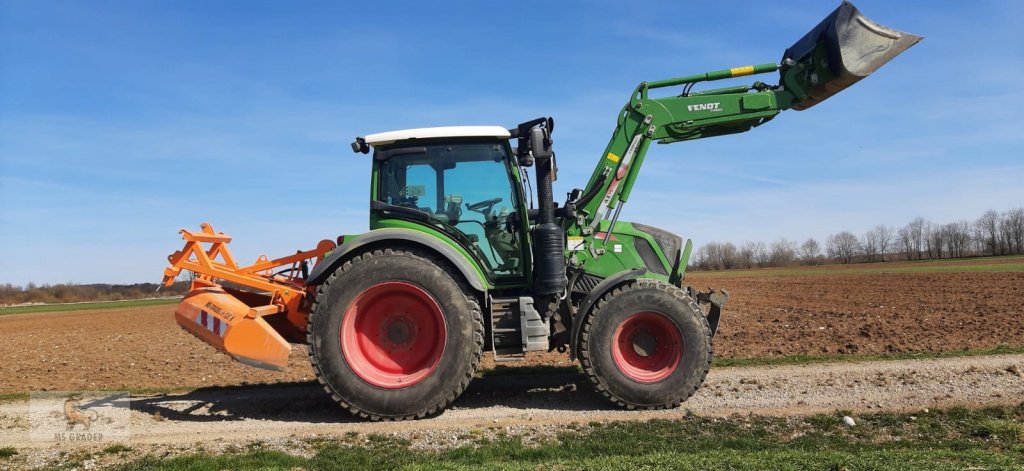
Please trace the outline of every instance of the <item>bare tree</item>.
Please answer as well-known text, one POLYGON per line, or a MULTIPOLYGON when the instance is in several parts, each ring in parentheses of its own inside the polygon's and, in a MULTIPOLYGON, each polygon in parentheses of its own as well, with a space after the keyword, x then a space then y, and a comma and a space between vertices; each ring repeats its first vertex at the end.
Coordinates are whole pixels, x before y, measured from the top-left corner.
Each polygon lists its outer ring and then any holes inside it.
POLYGON ((696 267, 706 270, 712 270, 717 269, 715 259, 716 261, 718 255, 719 245, 717 242, 710 242, 701 246, 696 252, 694 258, 694 263, 696 267))
POLYGON ((892 248, 895 235, 895 230, 891 226, 881 224, 872 229, 876 233, 876 237, 878 244, 878 251, 883 262, 886 258, 886 256, 892 248))
POLYGON ((770 253, 765 243, 758 241, 753 243, 753 249, 754 259, 758 267, 768 267, 770 264, 770 253))
POLYGON ((945 224, 942 228, 946 249, 951 258, 960 258, 964 257, 970 240, 971 224, 965 220, 960 222, 945 224))
POLYGON ((925 247, 926 229, 929 224, 925 219, 919 217, 908 223, 908 228, 910 233, 913 238, 913 244, 915 252, 915 259, 920 260, 925 247))
POLYGON ((884 261, 893 240, 893 230, 890 226, 882 225, 878 225, 864 234, 861 240, 862 250, 868 262, 872 262, 878 259, 884 261))
POLYGON ((901 228, 897 231, 897 241, 908 261, 913 260, 916 253, 914 249, 914 240, 909 225, 901 228))
POLYGON ((787 266, 793 264, 796 258, 797 247, 796 243, 783 238, 782 238, 777 241, 772 243, 770 251, 770 265, 776 267, 787 266))
POLYGON ((929 223, 927 223, 924 230, 928 255, 929 259, 942 259, 943 247, 945 239, 945 234, 940 226, 929 223))
POLYGON ((1011 223, 1005 216, 1007 215, 1004 213, 1002 218, 999 219, 998 226, 998 237, 999 255, 1007 255, 1013 253, 1013 247, 1011 223))
POLYGON ((714 270, 732 269, 737 267, 737 249, 733 244, 728 242, 724 243, 711 242, 702 246, 697 252, 695 259, 695 265, 701 269, 714 270))
POLYGON ((1001 230, 1004 234, 1004 240, 1006 240, 1008 253, 1015 254, 1020 254, 1024 253, 1024 208, 1012 208, 1004 213, 1000 224, 1001 230))
POLYGON ((860 242, 861 251, 865 256, 866 262, 874 262, 879 252, 879 241, 876 232, 873 230, 869 230, 861 237, 860 242))
POLYGON ((978 238, 984 241, 989 255, 996 255, 997 251, 999 232, 998 233, 999 215, 995 211, 990 209, 983 214, 975 223, 975 230, 978 238))
POLYGON ((736 257, 737 250, 734 244, 727 242, 721 245, 720 253, 719 266, 725 269, 732 269, 737 268, 736 257))
MULTIPOLYGON (((824 249, 827 256, 841 263, 852 263, 861 254, 866 261, 885 261, 891 253, 901 251, 907 260, 940 259, 945 255, 956 258, 979 254, 1003 255, 1024 253, 1024 208, 1012 208, 1001 214, 989 209, 974 222, 962 221, 944 224, 933 224, 919 216, 898 230, 885 224, 877 225, 859 237, 848 231, 828 235, 824 249)), ((799 245, 784 238, 770 244, 758 241, 746 241, 740 249, 731 243, 709 242, 694 254, 694 266, 705 269, 722 269, 783 266, 799 261, 811 265, 819 260, 823 247, 812 237, 799 245)))
POLYGON ((814 238, 809 238, 801 244, 799 252, 799 257, 804 264, 815 264, 820 254, 820 247, 818 242, 814 238))
POLYGON ((922 251, 924 247, 925 231, 927 223, 924 219, 919 217, 915 219, 902 228, 897 231, 899 242, 906 256, 907 260, 918 260, 922 258, 922 251))
POLYGON ((860 250, 859 243, 857 236, 848 231, 844 231, 837 234, 830 235, 827 240, 827 249, 829 256, 838 260, 843 263, 851 263, 860 250))
POLYGON ((713 269, 713 265, 711 261, 711 247, 714 242, 703 245, 695 251, 693 258, 693 266, 703 270, 709 270, 713 269))
POLYGON ((755 260, 756 244, 755 242, 747 241, 743 245, 738 251, 737 255, 739 268, 750 268, 754 266, 755 260))

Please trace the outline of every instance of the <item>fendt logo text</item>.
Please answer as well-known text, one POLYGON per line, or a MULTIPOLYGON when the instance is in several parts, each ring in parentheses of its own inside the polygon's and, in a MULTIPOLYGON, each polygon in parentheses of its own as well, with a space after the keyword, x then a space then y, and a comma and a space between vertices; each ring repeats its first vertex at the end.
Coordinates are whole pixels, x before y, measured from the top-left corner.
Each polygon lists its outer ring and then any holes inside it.
POLYGON ((720 102, 714 102, 712 103, 706 103, 687 105, 688 111, 723 111, 720 107, 720 102))

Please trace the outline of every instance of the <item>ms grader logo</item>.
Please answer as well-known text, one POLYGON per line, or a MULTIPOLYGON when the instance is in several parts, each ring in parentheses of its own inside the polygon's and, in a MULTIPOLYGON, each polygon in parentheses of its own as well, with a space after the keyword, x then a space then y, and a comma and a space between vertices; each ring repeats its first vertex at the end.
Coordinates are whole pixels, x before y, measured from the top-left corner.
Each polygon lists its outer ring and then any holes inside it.
POLYGON ((64 403, 64 416, 67 423, 66 431, 72 431, 76 425, 81 424, 86 431, 90 430, 92 423, 100 418, 97 410, 86 410, 84 411, 80 409, 80 402, 74 398, 67 398, 64 403))
POLYGON ((129 438, 130 415, 130 400, 127 392, 94 391, 78 392, 36 392, 31 394, 29 408, 30 439, 34 441, 57 442, 98 442, 115 440, 122 441, 129 438))

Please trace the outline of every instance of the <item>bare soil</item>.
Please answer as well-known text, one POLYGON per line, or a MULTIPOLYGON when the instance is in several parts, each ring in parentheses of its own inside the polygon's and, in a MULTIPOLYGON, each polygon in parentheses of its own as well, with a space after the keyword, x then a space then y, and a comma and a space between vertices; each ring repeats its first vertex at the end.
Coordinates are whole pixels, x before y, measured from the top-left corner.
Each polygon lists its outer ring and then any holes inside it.
MULTIPOLYGON (((915 274, 854 274, 812 276, 701 278, 699 274, 690 275, 686 281, 701 289, 711 286, 726 288, 732 293, 715 343, 716 357, 754 357, 802 354, 858 354, 919 351, 947 351, 1024 344, 1024 272, 967 272, 915 274)), ((40 390, 181 388, 313 380, 304 346, 294 346, 288 371, 281 373, 260 370, 241 365, 181 330, 173 321, 173 305, 132 308, 0 316, 0 394, 40 390)), ((538 364, 571 365, 567 355, 555 353, 535 354, 513 366, 538 364)), ((490 369, 495 363, 487 356, 483 366, 490 369)))
POLYGON ((716 354, 726 357, 758 357, 803 354, 862 354, 908 352, 934 352, 993 347, 1000 344, 1021 345, 1024 341, 1024 272, 961 272, 957 273, 893 273, 810 276, 702 278, 697 273, 687 277, 687 282, 701 289, 711 286, 728 289, 731 294, 715 344, 716 354))

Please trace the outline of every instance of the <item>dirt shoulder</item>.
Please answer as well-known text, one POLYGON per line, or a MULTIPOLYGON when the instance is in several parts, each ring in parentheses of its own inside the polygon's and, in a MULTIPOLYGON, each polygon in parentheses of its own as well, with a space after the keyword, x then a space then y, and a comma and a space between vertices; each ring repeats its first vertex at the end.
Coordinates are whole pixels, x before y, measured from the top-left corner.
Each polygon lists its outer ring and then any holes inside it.
MULTIPOLYGON (((131 405, 130 445, 134 447, 181 445, 216 442, 223 445, 284 437, 378 433, 411 437, 424 432, 462 431, 498 427, 559 427, 592 422, 678 418, 686 414, 723 417, 734 414, 803 415, 840 410, 856 412, 907 411, 963 405, 975 406, 1017 404, 1024 395, 1024 355, 1000 355, 996 356, 926 360, 820 364, 796 366, 719 368, 711 372, 703 388, 679 410, 641 412, 618 410, 592 391, 588 381, 580 374, 550 374, 523 376, 496 376, 477 379, 451 409, 436 418, 411 422, 371 423, 360 421, 342 412, 314 382, 269 386, 243 386, 207 388, 181 394, 135 397, 131 405)), ((68 443, 32 442, 28 435, 28 401, 0 403, 0 445, 24 449, 67 450, 98 445, 68 443)))

